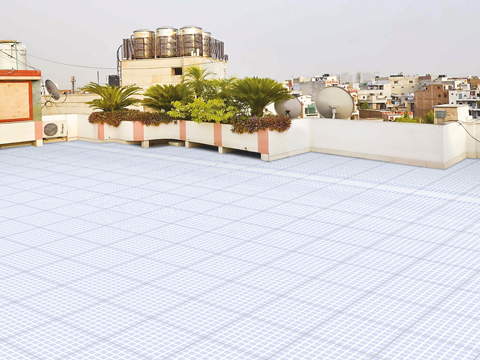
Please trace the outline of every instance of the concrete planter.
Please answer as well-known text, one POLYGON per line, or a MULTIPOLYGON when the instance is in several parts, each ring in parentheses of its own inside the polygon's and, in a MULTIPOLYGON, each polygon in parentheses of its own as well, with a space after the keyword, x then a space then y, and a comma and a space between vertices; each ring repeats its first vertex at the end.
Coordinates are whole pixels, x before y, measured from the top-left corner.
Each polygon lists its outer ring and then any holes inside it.
POLYGON ((180 122, 177 122, 177 124, 172 123, 166 124, 161 124, 158 126, 143 126, 144 132, 144 140, 150 140, 169 139, 180 140, 180 122))
POLYGON ((185 123, 185 132, 186 130, 185 136, 186 136, 185 140, 188 142, 209 145, 216 145, 215 139, 214 126, 216 124, 210 123, 197 123, 193 121, 185 121, 181 123, 185 123))

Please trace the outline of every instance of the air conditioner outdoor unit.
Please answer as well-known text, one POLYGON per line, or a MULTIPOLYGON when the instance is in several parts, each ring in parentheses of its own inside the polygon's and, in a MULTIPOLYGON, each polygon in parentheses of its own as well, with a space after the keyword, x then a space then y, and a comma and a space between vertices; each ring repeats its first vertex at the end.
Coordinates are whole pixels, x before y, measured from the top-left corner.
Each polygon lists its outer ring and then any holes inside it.
POLYGON ((50 122, 47 121, 43 122, 43 137, 46 138, 54 138, 67 137, 68 132, 67 127, 67 122, 65 121, 54 121, 50 122))

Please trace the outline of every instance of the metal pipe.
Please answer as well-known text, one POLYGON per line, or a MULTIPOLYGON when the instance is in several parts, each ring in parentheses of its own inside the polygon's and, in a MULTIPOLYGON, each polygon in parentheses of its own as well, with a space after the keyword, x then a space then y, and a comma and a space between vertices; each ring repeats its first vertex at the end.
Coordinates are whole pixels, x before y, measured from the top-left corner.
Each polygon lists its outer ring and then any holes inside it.
POLYGON ((18 51, 17 42, 13 43, 15 44, 16 58, 16 67, 18 71, 18 51))

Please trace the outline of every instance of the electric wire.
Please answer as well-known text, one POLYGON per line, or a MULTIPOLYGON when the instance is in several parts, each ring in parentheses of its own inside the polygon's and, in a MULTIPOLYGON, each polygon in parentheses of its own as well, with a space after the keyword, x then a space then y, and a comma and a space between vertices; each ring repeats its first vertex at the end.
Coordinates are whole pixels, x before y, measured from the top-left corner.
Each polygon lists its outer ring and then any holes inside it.
MULTIPOLYGON (((12 63, 16 64, 17 60, 16 58, 2 50, 0 50, 3 54, 0 54, 1 55, 7 55, 3 57, 12 63)), ((28 61, 24 62, 20 59, 18 59, 18 63, 24 66, 26 66, 35 70, 39 70, 28 63, 28 61)))
POLYGON ((33 55, 30 53, 27 55, 44 61, 53 63, 66 66, 82 68, 96 69, 115 70, 116 70, 116 68, 104 67, 97 67, 91 66, 79 65, 64 63, 46 59, 33 55))
POLYGON ((461 122, 458 122, 458 124, 462 126, 469 136, 473 138, 476 141, 480 143, 480 140, 474 137, 461 122))

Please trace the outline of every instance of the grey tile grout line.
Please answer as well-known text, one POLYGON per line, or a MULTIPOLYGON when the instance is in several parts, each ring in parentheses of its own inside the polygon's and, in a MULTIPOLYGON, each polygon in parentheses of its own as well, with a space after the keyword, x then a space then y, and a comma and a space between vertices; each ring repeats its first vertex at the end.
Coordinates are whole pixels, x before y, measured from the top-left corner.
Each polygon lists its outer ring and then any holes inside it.
MULTIPOLYGON (((191 184, 186 184, 188 185, 184 185, 184 186, 188 186, 191 184)), ((213 191, 208 194, 210 194, 216 191, 213 191)), ((106 210, 104 209, 100 210, 98 211, 101 211, 106 210)), ((327 184, 327 188, 329 185, 333 185, 333 184, 329 184, 328 186, 327 184)), ((283 186, 284 184, 280 185, 277 186, 283 186)), ((248 198, 248 194, 247 196, 244 198, 248 198)), ((135 201, 136 200, 132 200, 131 202, 135 201)), ((303 163, 305 163, 309 162, 307 161, 305 162, 303 163)), ((343 179, 340 181, 344 180, 346 179, 343 179)), ((251 180, 247 180, 245 181, 249 181, 251 180)), ((242 200, 238 200, 236 201, 240 201, 242 200)), ((393 221, 397 221, 399 220, 395 220, 393 221)), ((108 194, 110 195, 113 193, 108 194)), ((205 195, 200 195, 202 196, 206 195, 204 194, 205 195)), ((235 202, 234 200, 233 204, 235 202)), ((195 171, 197 170, 192 170, 195 171)), ((190 199, 186 200, 187 201, 190 199)), ((64 205, 67 206, 69 205, 64 205)), ((113 208, 108 208, 111 209, 113 208)), ((220 174, 219 176, 221 176, 220 174)), ((179 196, 181 196, 180 194, 179 196)), ((234 204, 233 206, 235 206, 234 204)), ((116 211, 115 209, 114 211, 116 211)), ((168 195, 168 192, 167 193, 168 195)))
MULTIPOLYGON (((208 194, 210 194, 218 191, 213 191, 209 193, 208 194)), ((402 221, 400 220, 393 220, 389 219, 389 220, 394 221, 402 221)), ((206 194, 202 194, 204 195, 200 195, 200 197, 206 195, 206 194)), ((191 200, 188 197, 186 201, 191 200)), ((234 200, 233 202, 229 204, 234 204, 235 202, 234 200)), ((164 192, 164 194, 168 194, 168 192, 164 192)), ((247 198, 249 197, 247 194, 247 196, 243 198, 247 198)), ((98 211, 102 211, 106 209, 102 209, 98 211)), ((185 185, 183 186, 189 186, 189 184, 185 185)), ((283 186, 284 184, 280 185, 278 186, 283 186)), ((112 210, 114 211, 118 211, 120 210, 112 210)), ((343 211, 341 210, 335 210, 338 211, 343 211)), ((430 226, 428 225, 422 225, 425 226, 430 226)), ((240 200, 242 199, 238 200, 236 201, 242 201, 240 200)), ((341 201, 339 202, 341 202, 345 200, 345 199, 341 201)), ((133 200, 131 202, 135 201, 137 200, 133 200)), ((332 184, 334 183, 330 184, 329 185, 334 185, 332 184)), ((234 206, 236 205, 232 205, 230 206, 234 206)), ((110 210, 113 208, 109 208, 110 210)), ((126 213, 122 211, 121 211, 121 212, 126 213)), ((327 188, 328 186, 328 185, 326 186, 327 188)), ((250 180, 245 180, 248 181, 250 180)), ((182 195, 177 195, 180 196, 182 195)), ((167 206, 170 207, 172 206, 167 206)), ((353 213, 356 214, 358 213, 353 213)), ((111 195, 110 193, 109 195, 111 195)), ((66 206, 68 206, 67 204, 66 206)), ((210 216, 212 216, 211 214, 210 216)))
POLYGON ((106 246, 108 246, 107 244, 106 246))
MULTIPOLYGON (((442 264, 447 265, 447 264, 439 262, 437 262, 433 260, 431 261, 433 262, 442 264)), ((336 241, 334 240, 327 239, 325 240, 332 241, 336 241)), ((405 255, 399 254, 397 255, 403 256, 405 255)), ((107 245, 104 245, 108 247, 108 243, 107 245)), ((57 240, 60 241, 62 240, 57 240)), ((362 246, 357 246, 360 247, 362 246)), ((110 225, 112 225, 111 223, 110 225)), ((195 229, 194 227, 193 229, 195 229)), ((387 235, 389 235, 388 233, 387 235)), ((351 245, 350 243, 349 245, 351 245)), ((354 246, 353 244, 352 246, 354 246)), ((381 251, 380 249, 379 251, 381 251)), ((455 266, 454 264, 453 266, 455 266)))
MULTIPOLYGON (((446 296, 439 302, 417 319, 408 327, 405 329, 397 336, 381 349, 369 359, 373 359, 391 345, 402 336, 406 333, 414 326, 420 321, 433 311, 442 303, 457 291, 469 281, 480 273, 480 270, 478 270, 467 279, 459 286, 446 296)), ((475 349, 469 348, 469 350, 480 351, 480 349, 475 349)))
MULTIPOLYGON (((384 285, 389 281, 398 275, 394 275, 388 279, 368 292, 364 295, 360 297, 350 304, 344 308, 339 312, 342 313, 346 308, 350 307, 368 295, 372 293, 377 289, 384 285)), ((338 314, 335 314, 320 324, 313 328, 307 333, 294 341, 277 352, 273 355, 268 358, 271 358, 293 344, 294 343, 310 333, 327 322, 338 314)), ((434 253, 440 245, 429 252, 424 255, 416 261, 409 264, 401 269, 398 273, 402 272, 421 260, 423 258, 429 254, 434 253)), ((453 236, 445 240, 444 242, 447 242, 454 238, 455 234, 453 236)), ((475 275, 480 272, 479 270, 475 275)), ((468 190, 464 191, 467 192, 468 190)), ((454 200, 449 201, 455 201, 454 200)))
MULTIPOLYGON (((245 275, 246 273, 241 274, 240 276, 242 276, 245 275)), ((256 268, 251 271, 255 271, 256 268)), ((222 286, 223 284, 220 284, 219 286, 222 286)), ((193 264, 189 265, 192 266, 193 264)), ((241 244, 239 244, 239 247, 241 244)), ((213 290, 211 289, 210 291, 213 290)), ((307 246, 308 244, 306 244, 307 246)), ((45 325, 44 323, 43 325, 45 325)), ((227 249, 230 250, 230 249, 227 249)), ((226 250, 227 251, 227 250, 226 250)), ((205 260, 205 259, 204 259, 205 260)), ((248 272, 247 272, 248 273, 248 272)), ((78 280, 77 281, 78 281, 78 280)), ((84 309, 83 309, 84 310, 84 309)), ((31 329, 30 329, 31 330, 31 329)))
MULTIPOLYGON (((311 281, 311 279, 309 279, 309 280, 289 290, 287 293, 293 291, 294 289, 304 285, 305 284, 309 281, 311 281)), ((329 271, 338 265, 334 265, 322 273, 323 274, 329 271)), ((361 251, 354 254, 350 257, 348 258, 352 258, 364 251, 361 251)), ((260 308, 264 306, 270 302, 267 302, 267 303, 254 310, 252 310, 252 312, 256 311, 260 308)), ((276 299, 277 299, 285 295, 285 293, 282 295, 277 297, 276 299)), ((375 243, 375 244, 380 242, 385 239, 380 239, 379 241, 375 243)), ((301 337, 294 341, 298 341, 301 337)), ((390 204, 386 204, 385 207, 386 207, 390 204)), ((221 329, 217 329, 216 332, 217 332, 221 329)), ((320 274, 316 276, 317 277, 321 276, 320 275, 320 274)), ((405 195, 405 197, 411 195, 409 194, 410 195, 405 195)), ((223 327, 230 325, 228 324, 223 327)), ((368 216, 368 214, 367 214, 364 216, 368 216)), ((322 324, 326 322, 325 320, 322 324)), ((329 317, 329 319, 327 321, 331 319, 329 317)), ((292 343, 290 345, 294 343, 292 341, 292 343)), ((172 356, 171 354, 170 358, 172 356)), ((248 315, 247 313, 246 316, 248 315)), ((289 346, 288 344, 287 347, 289 346)), ((274 301, 275 299, 274 300, 271 301, 274 301)), ((189 346, 191 346, 190 344, 189 346)), ((371 294, 371 291, 370 292, 371 294)))

